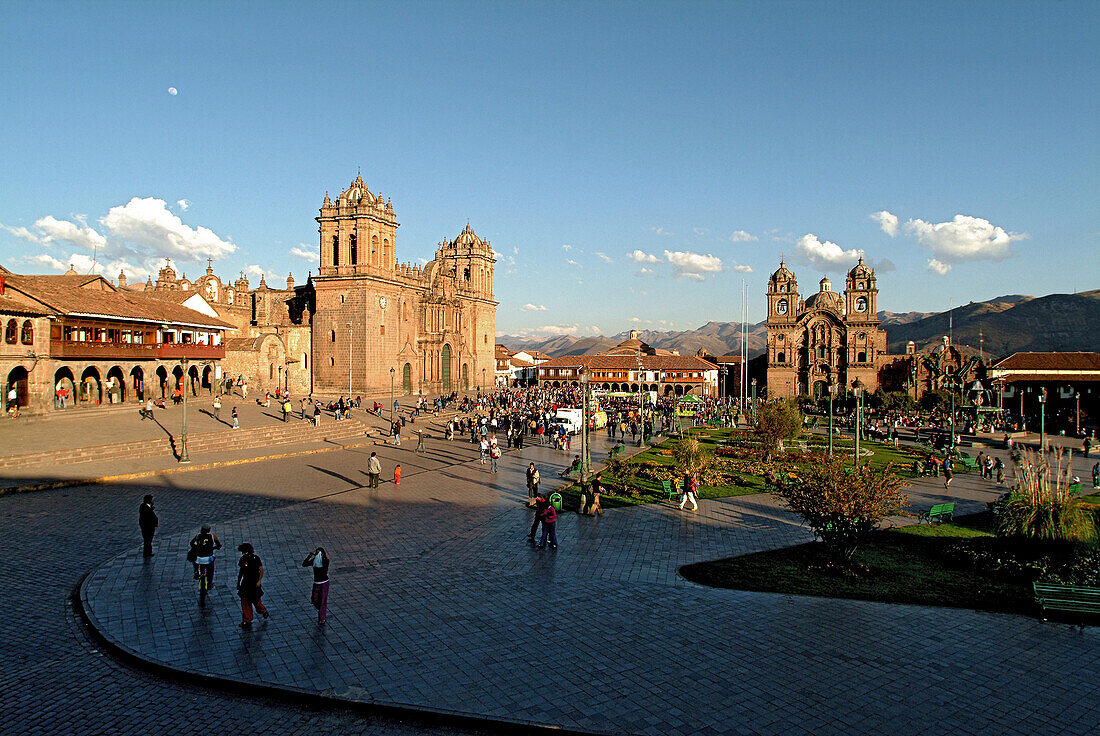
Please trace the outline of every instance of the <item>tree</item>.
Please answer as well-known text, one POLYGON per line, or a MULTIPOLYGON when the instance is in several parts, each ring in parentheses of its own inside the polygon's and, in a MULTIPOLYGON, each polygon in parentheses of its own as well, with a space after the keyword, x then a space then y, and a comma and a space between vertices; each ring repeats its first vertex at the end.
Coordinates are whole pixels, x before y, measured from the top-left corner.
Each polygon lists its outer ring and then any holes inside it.
POLYGON ((778 399, 763 405, 757 412, 754 432, 761 440, 769 458, 778 448, 780 441, 797 438, 801 431, 802 423, 802 415, 794 402, 787 399, 778 399))
POLYGON ((890 465, 877 467, 865 464, 853 470, 839 454, 830 459, 825 454, 816 454, 797 477, 780 487, 775 496, 803 518, 823 542, 830 556, 839 564, 847 565, 858 547, 883 519, 896 513, 907 504, 907 495, 901 490, 909 484, 895 474, 890 465))
POLYGON ((947 389, 942 388, 930 391, 926 391, 921 397, 920 402, 920 407, 923 411, 934 412, 938 410, 949 411, 951 404, 952 395, 954 395, 954 404, 957 409, 962 405, 961 395, 950 391, 947 389))
POLYGON ((673 456, 676 461, 679 471, 686 475, 701 477, 715 466, 716 461, 714 455, 693 437, 688 437, 678 441, 673 449, 673 456))

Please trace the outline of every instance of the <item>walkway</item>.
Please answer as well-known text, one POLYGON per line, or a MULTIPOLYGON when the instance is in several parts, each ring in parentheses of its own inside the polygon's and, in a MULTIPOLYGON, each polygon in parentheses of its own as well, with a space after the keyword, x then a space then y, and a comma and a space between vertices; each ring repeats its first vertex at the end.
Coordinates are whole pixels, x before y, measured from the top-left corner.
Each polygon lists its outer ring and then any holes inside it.
MULTIPOLYGON (((559 522, 560 551, 534 550, 523 539, 531 516, 524 507, 523 471, 529 459, 539 463, 546 481, 569 457, 540 446, 507 455, 495 476, 474 460, 471 445, 431 440, 427 454, 384 448, 387 477, 395 460, 405 469, 401 485, 364 489, 366 449, 249 466, 257 486, 309 487, 308 500, 255 511, 214 525, 228 552, 219 564, 222 585, 204 611, 197 609, 195 584, 181 555, 193 530, 157 538, 158 556, 144 564, 136 548, 95 569, 82 586, 82 597, 90 622, 106 639, 137 657, 175 670, 337 699, 600 733, 677 734, 915 734, 919 733, 1090 734, 1100 731, 1100 631, 1038 622, 1031 618, 971 611, 708 589, 681 580, 676 570, 686 563, 799 543, 809 534, 765 495, 702 502, 696 515, 665 505, 609 511, 597 520, 564 512, 559 522), (240 613, 229 582, 240 541, 252 541, 265 563, 264 587, 272 618, 246 633, 236 627, 240 613), (333 556, 329 623, 319 629, 308 601, 310 577, 300 560, 319 543, 333 556)), ((959 475, 950 489, 962 512, 980 509, 996 490, 975 475, 959 475)), ((946 491, 931 478, 910 491, 914 509, 942 499, 946 491)))

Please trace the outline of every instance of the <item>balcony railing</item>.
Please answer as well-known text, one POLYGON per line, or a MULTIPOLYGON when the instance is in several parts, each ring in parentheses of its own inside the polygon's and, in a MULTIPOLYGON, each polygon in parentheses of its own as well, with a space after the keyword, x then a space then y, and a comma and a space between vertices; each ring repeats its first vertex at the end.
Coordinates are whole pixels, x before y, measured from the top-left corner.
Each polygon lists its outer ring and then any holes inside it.
POLYGON ((184 344, 161 343, 158 348, 157 357, 164 359, 179 359, 184 358, 200 360, 220 359, 225 357, 225 345, 207 345, 191 343, 184 344))
POLYGON ((50 355, 54 358, 104 360, 151 360, 157 358, 157 344, 136 344, 103 342, 72 342, 61 340, 51 340, 50 355))
POLYGON ((175 360, 183 358, 199 360, 209 360, 225 358, 225 345, 182 344, 164 343, 136 344, 124 343, 67 341, 53 339, 51 343, 51 357, 65 359, 110 360, 152 360, 156 359, 175 360))

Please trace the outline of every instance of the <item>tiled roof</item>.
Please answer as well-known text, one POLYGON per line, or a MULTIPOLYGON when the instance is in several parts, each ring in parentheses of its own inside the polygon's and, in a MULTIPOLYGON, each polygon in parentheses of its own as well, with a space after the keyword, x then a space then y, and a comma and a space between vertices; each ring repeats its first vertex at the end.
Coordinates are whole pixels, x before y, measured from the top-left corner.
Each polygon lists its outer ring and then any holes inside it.
POLYGON ((522 359, 517 358, 513 356, 509 359, 512 366, 515 367, 520 367, 524 368, 533 366, 534 363, 526 361, 522 359))
POLYGON ((644 370, 684 370, 697 371, 714 370, 714 365, 695 356, 634 355, 627 356, 599 354, 582 356, 563 356, 541 364, 539 368, 567 368, 585 365, 592 369, 605 370, 636 370, 638 366, 638 356, 644 370))
POLYGON ((1082 372, 1068 371, 1056 373, 1009 373, 997 376, 994 380, 1010 383, 1023 382, 1047 382, 1054 383, 1091 382, 1100 381, 1100 371, 1082 372))
POLYGON ((120 292, 103 279, 97 288, 91 283, 102 279, 98 276, 26 276, 13 274, 6 277, 7 287, 20 292, 63 315, 125 319, 139 321, 227 329, 234 326, 173 302, 152 298, 145 294, 126 291, 120 292))
POLYGON ((995 364, 993 368, 998 371, 1100 371, 1100 353, 1092 352, 1018 352, 995 364))
POLYGON ((32 315, 46 315, 52 312, 47 308, 42 308, 26 304, 6 297, 0 296, 0 313, 7 314, 32 315))
POLYGON ((234 351, 241 352, 258 350, 263 339, 264 335, 254 337, 246 337, 226 338, 222 341, 226 351, 234 351))

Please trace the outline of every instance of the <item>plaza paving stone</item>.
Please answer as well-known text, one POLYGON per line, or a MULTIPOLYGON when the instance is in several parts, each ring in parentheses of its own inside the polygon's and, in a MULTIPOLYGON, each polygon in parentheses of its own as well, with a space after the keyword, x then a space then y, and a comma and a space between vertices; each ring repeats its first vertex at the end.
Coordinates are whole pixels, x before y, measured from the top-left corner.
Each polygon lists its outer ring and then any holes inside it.
MULTIPOLYGON (((543 470, 544 488, 570 456, 539 446, 506 455, 497 475, 475 462, 470 444, 432 440, 425 455, 388 447, 381 449, 387 478, 397 460, 405 469, 401 484, 364 489, 367 448, 175 477, 178 488, 159 491, 169 509, 183 497, 193 509, 221 493, 240 502, 239 515, 214 507, 210 517, 226 549, 219 563, 220 587, 202 611, 183 552, 195 526, 159 535, 156 558, 144 563, 137 547, 113 557, 118 544, 103 546, 100 565, 86 578, 80 593, 91 624, 113 644, 141 659, 175 670, 344 700, 602 733, 858 734, 963 733, 1093 734, 1100 730, 1100 687, 1093 678, 1100 661, 1100 632, 1017 616, 940 608, 710 589, 683 581, 676 572, 682 564, 795 544, 810 534, 766 495, 702 501, 696 514, 667 505, 610 510, 598 520, 563 512, 558 523, 560 550, 536 550, 525 542, 531 514, 524 507, 523 469, 532 458, 543 470), (239 542, 252 541, 265 564, 264 588, 271 618, 242 633, 232 579, 239 542), (311 577, 300 560, 319 543, 333 556, 329 622, 321 629, 308 602, 311 577)), ((914 510, 949 497, 960 502, 960 513, 979 510, 997 494, 994 485, 971 474, 957 476, 950 490, 931 478, 909 490, 914 510)))

